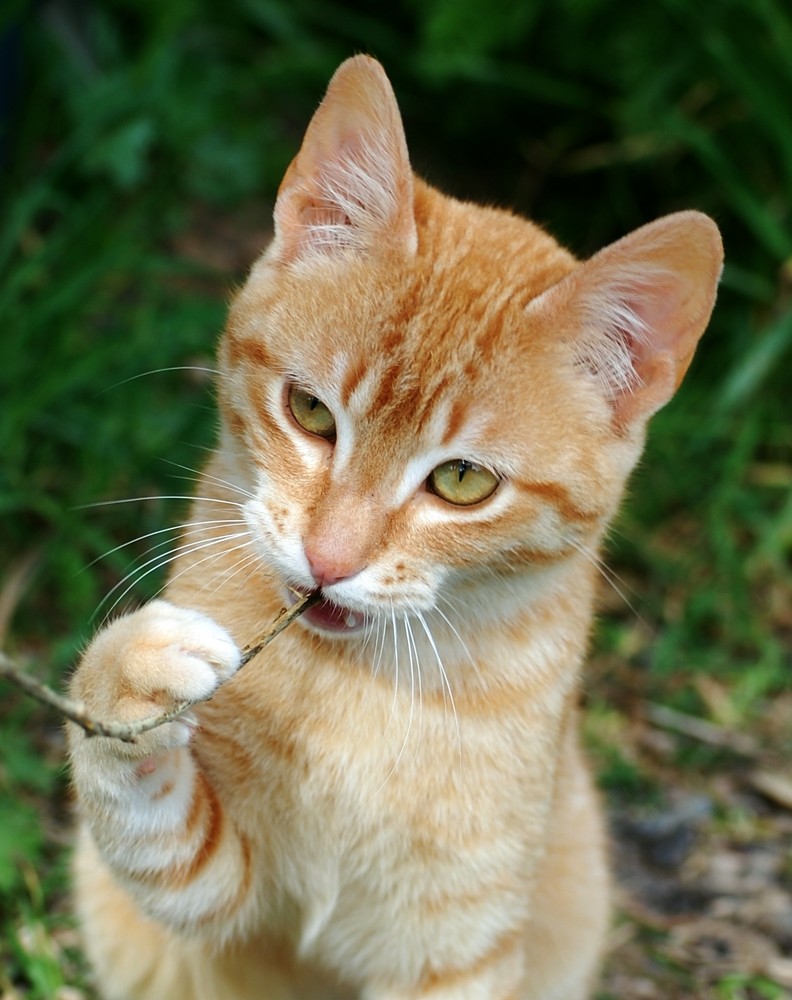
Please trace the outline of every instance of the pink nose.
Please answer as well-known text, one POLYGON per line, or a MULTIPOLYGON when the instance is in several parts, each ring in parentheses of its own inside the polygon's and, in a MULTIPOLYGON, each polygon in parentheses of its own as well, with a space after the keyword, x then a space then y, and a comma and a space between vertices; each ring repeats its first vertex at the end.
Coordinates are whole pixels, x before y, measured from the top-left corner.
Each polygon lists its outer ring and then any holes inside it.
POLYGON ((308 561, 311 573, 318 587, 326 587, 350 578, 360 572, 363 567, 337 557, 310 549, 306 545, 305 554, 308 561))

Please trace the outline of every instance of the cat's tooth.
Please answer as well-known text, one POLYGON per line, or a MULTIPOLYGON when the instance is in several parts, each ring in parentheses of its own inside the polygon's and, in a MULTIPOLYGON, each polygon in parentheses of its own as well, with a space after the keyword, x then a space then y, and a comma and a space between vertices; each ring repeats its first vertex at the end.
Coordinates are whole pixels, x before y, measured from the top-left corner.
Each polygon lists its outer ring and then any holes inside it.
POLYGON ((358 620, 356 615, 352 612, 348 612, 346 617, 346 621, 345 623, 347 627, 352 628, 358 624, 358 620))

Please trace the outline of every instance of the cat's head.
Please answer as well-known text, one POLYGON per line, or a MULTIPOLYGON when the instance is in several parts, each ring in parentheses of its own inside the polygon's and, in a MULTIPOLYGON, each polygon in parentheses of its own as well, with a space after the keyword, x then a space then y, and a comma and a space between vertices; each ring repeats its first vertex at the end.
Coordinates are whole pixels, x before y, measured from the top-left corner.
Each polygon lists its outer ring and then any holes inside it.
POLYGON ((718 230, 707 217, 691 211, 659 219, 580 264, 541 229, 508 213, 457 202, 413 177, 396 99, 380 65, 358 56, 340 66, 283 181, 275 210, 275 238, 233 304, 221 352, 220 396, 226 449, 235 453, 239 483, 252 494, 245 513, 264 559, 285 586, 323 590, 327 602, 308 616, 307 626, 348 639, 367 621, 410 613, 464 619, 503 613, 513 599, 523 603, 566 568, 586 565, 617 506, 626 480, 642 449, 646 420, 674 394, 711 313, 722 259, 718 230))

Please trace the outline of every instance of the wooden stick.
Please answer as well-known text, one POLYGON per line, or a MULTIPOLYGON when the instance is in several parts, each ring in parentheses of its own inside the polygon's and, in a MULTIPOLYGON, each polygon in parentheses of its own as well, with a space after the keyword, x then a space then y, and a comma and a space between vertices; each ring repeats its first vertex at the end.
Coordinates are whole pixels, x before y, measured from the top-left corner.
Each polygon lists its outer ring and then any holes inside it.
POLYGON ((664 705, 653 703, 646 703, 646 717, 653 725, 674 731, 709 745, 728 749, 749 757, 757 756, 758 751, 757 744, 749 735, 731 730, 708 721, 676 710, 664 705))
MULTIPOLYGON (((11 659, 0 650, 0 675, 41 703, 53 708, 82 728, 88 736, 103 736, 133 743, 138 736, 174 719, 204 699, 182 702, 167 712, 126 724, 117 720, 100 720, 91 717, 82 702, 70 699, 58 693, 17 668, 11 659)), ((292 607, 282 610, 269 628, 257 642, 243 651, 239 670, 256 656, 281 632, 299 616, 320 600, 320 595, 317 591, 307 596, 301 597, 292 607)))

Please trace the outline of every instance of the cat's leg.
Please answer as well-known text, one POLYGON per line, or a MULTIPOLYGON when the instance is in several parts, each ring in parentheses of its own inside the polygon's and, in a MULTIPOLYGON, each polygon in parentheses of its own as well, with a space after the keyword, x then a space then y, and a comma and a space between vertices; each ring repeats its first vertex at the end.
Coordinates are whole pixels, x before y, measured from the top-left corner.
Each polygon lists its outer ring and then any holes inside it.
POLYGON ((547 850, 539 870, 532 902, 533 914, 525 940, 526 975, 519 1000, 587 1000, 592 994, 609 924, 610 908, 610 889, 603 815, 587 766, 579 749, 575 728, 569 727, 561 759, 554 806, 547 835, 547 850))
MULTIPOLYGON (((242 927, 250 902, 250 859, 248 846, 223 808, 217 792, 188 749, 192 726, 183 718, 142 734, 134 745, 98 736, 89 738, 75 725, 69 725, 70 758, 80 814, 102 859, 120 885, 146 914, 171 928, 228 936, 228 930, 242 927)), ((222 680, 234 673, 240 663, 240 652, 227 632, 203 615, 157 600, 103 629, 90 645, 73 679, 71 690, 93 716, 131 721, 171 708, 181 702, 208 697, 222 680)))
POLYGON ((162 923, 145 916, 126 891, 113 877, 99 854, 87 828, 83 826, 79 832, 74 858, 75 906, 82 930, 83 948, 91 964, 101 1000, 310 1000, 319 994, 296 990, 293 985, 293 971, 279 944, 259 938, 223 947, 203 938, 190 938, 164 927, 162 923))

